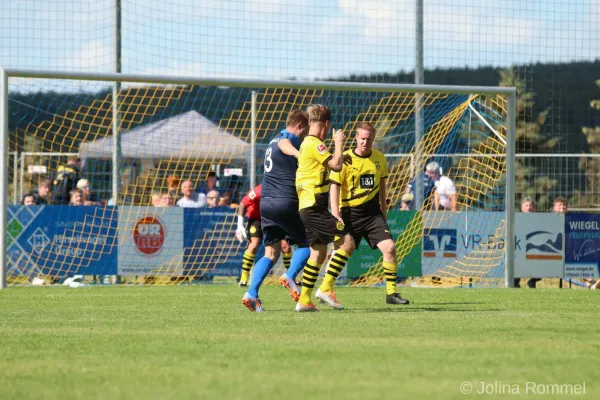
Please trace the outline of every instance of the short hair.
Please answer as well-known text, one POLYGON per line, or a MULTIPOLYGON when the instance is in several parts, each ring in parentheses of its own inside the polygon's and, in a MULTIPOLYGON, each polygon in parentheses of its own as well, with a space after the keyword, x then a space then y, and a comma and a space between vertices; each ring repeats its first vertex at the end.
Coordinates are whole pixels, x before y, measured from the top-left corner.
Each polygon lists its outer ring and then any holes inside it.
POLYGON ((535 204, 534 201, 530 198, 532 197, 526 197, 524 198, 523 198, 521 202, 521 206, 527 202, 530 202, 531 204, 535 204))
POLYGON ((308 123, 308 115, 306 111, 299 109, 290 112, 287 117, 286 122, 286 126, 293 126, 299 124, 307 125, 308 123))
POLYGON ((36 201, 36 197, 34 193, 32 192, 28 192, 23 195, 21 202, 21 204, 24 204, 26 198, 28 197, 32 197, 34 199, 34 203, 36 201))
POLYGON ((564 197, 560 196, 558 197, 554 200, 553 204, 561 203, 566 205, 567 203, 566 199, 564 197))
POLYGON ((79 162, 81 161, 80 157, 76 155, 77 156, 70 156, 68 159, 68 161, 69 163, 74 162, 79 162))
POLYGON ((87 187, 88 189, 90 185, 89 180, 85 179, 81 179, 77 182, 76 186, 77 188, 82 189, 87 187))
POLYGON ((46 178, 42 179, 41 179, 38 184, 38 187, 43 186, 45 186, 49 188, 51 187, 51 183, 50 179, 46 178))
POLYGON ((436 162, 435 161, 428 163, 426 166, 426 171, 438 174, 441 174, 441 170, 440 165, 436 162))
POLYGON ((373 124, 369 122, 365 121, 359 124, 357 128, 357 131, 361 129, 369 131, 374 137, 375 135, 375 128, 373 124))
POLYGON ((324 123, 331 120, 331 110, 326 106, 320 104, 316 104, 308 107, 306 111, 308 116, 308 120, 309 124, 316 123, 324 123))
POLYGON ((214 177, 216 177, 216 172, 214 171, 209 171, 207 174, 207 178, 214 177))
POLYGON ((77 188, 70 190, 70 196, 72 196, 76 194, 79 194, 83 196, 83 191, 81 189, 77 188))

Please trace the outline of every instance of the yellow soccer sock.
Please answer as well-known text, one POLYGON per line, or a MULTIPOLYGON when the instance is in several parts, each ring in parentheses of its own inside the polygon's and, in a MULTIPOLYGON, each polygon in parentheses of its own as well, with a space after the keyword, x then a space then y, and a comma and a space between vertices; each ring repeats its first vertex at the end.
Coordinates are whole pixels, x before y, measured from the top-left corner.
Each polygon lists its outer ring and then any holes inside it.
POLYGON ((328 292, 332 291, 336 280, 346 265, 348 261, 350 256, 342 249, 337 249, 334 253, 330 259, 324 279, 319 289, 323 292, 328 292))
POLYGON ((291 264, 291 260, 293 253, 291 252, 287 253, 283 253, 283 264, 287 272, 291 264))
POLYGON ((303 304, 307 304, 312 303, 311 298, 312 292, 315 284, 319 275, 320 270, 322 265, 315 262, 311 260, 309 260, 304 268, 303 274, 301 294, 299 301, 303 304))
POLYGON ((383 261, 383 265, 386 282, 386 291, 387 295, 390 295, 396 293, 396 288, 397 268, 397 264, 383 261))
POLYGON ((243 255, 242 270, 240 281, 243 282, 248 282, 250 273, 251 270, 255 260, 255 255, 247 251, 245 251, 243 255))

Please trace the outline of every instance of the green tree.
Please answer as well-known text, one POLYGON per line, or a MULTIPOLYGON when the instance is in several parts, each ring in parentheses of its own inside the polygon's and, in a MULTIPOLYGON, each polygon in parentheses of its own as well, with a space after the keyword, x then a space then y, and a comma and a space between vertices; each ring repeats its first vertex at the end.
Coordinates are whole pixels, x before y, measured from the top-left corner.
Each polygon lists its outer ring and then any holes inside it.
MULTIPOLYGON (((590 158, 581 159, 579 164, 580 168, 585 171, 587 182, 587 189, 580 200, 580 204, 589 207, 597 207, 600 202, 599 194, 600 190, 600 158, 590 158)), ((583 127, 582 132, 585 136, 587 142, 589 146, 589 153, 594 154, 600 154, 600 126, 594 127, 583 127)), ((592 109, 600 111, 600 100, 597 99, 590 102, 592 109)), ((596 80, 596 85, 600 87, 600 80, 596 80)))
MULTIPOLYGON (((499 86, 510 87, 516 87, 517 91, 516 150, 517 154, 550 153, 558 143, 560 139, 548 137, 542 130, 548 111, 544 110, 536 115, 533 111, 534 107, 534 93, 528 91, 524 80, 520 79, 512 69, 501 70, 499 86)), ((553 200, 548 193, 556 186, 557 180, 548 176, 549 171, 544 169, 539 159, 518 157, 516 161, 516 184, 517 203, 526 196, 534 199, 539 210, 548 210, 551 206, 553 200)))

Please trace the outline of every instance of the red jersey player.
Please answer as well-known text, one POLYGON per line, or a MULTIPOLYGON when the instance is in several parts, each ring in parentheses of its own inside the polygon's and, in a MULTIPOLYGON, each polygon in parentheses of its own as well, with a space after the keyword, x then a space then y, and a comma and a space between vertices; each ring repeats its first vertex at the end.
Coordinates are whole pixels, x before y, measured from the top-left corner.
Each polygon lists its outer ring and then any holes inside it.
MULTIPOLYGON (((244 196, 238 209, 238 215, 236 237, 239 241, 248 240, 248 246, 243 255, 241 279, 240 277, 239 287, 246 287, 248 283, 250 272, 254 263, 256 254, 261 243, 263 235, 261 225, 260 206, 261 192, 262 184, 259 184, 244 196), (244 226, 244 214, 248 219, 244 226)), ((286 241, 282 241, 282 249, 284 266, 288 269, 292 255, 291 248, 286 241)))

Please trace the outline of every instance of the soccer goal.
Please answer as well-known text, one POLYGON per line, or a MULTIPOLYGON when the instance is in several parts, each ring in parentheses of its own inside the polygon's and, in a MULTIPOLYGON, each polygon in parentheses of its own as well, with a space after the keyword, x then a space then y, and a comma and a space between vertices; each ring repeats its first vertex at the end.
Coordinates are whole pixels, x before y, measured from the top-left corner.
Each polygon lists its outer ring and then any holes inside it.
MULTIPOLYGON (((115 281, 134 284, 174 284, 233 280, 240 272, 245 244, 235 240, 236 205, 247 191, 261 181, 264 150, 272 135, 284 128, 288 112, 319 102, 333 109, 333 126, 348 133, 347 149, 352 147, 355 128, 362 121, 372 122, 377 128, 375 147, 386 154, 389 172, 388 185, 389 226, 396 240, 400 278, 409 278, 414 284, 452 286, 500 286, 512 284, 514 243, 514 143, 516 98, 514 88, 385 84, 315 81, 275 81, 204 79, 181 77, 63 72, 2 69, 1 74, 1 136, 4 144, 0 151, 5 167, 1 170, 2 198, 0 251, 2 259, 0 285, 50 284, 81 274, 87 282, 115 281), (85 198, 68 205, 22 205, 14 193, 32 193, 45 178, 53 184, 58 170, 69 160, 45 155, 77 154, 82 184, 72 192, 85 198), (427 164, 436 161, 445 175, 454 181, 457 192, 456 210, 434 210, 424 171, 427 164), (191 181, 194 197, 202 207, 186 208, 176 206, 184 181, 191 181), (413 208, 407 212, 399 209, 409 184, 413 187, 413 208)), ((380 256, 363 243, 349 263, 346 278, 353 285, 376 285, 384 279, 380 256)))

